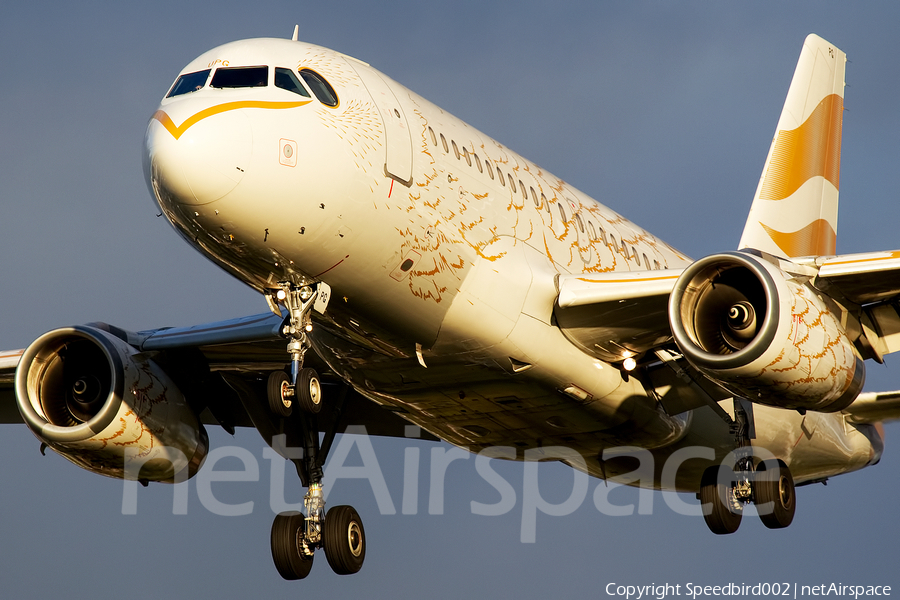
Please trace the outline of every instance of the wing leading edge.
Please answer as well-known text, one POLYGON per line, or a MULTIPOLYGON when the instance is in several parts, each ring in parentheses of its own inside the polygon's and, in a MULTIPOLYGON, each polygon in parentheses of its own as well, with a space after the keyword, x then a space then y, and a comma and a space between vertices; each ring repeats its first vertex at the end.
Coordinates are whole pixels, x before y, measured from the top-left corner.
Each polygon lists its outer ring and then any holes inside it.
MULTIPOLYGON (((268 442, 279 431, 267 408, 265 377, 270 371, 285 368, 285 340, 279 334, 284 319, 270 312, 240 318, 192 326, 130 332, 100 322, 85 326, 112 334, 139 351, 143 355, 162 365, 198 412, 202 423, 221 426, 232 434, 235 427, 255 427, 268 442)), ((352 425, 364 425, 368 434, 393 437, 407 437, 407 421, 343 384, 315 354, 310 351, 306 360, 319 371, 330 393, 341 394, 342 400, 338 409, 328 403, 319 415, 318 424, 321 431, 333 428, 340 433, 352 425)), ((0 423, 23 423, 16 403, 15 388, 16 369, 25 350, 0 352, 0 423)), ((419 439, 438 440, 435 436, 421 430, 419 439)))

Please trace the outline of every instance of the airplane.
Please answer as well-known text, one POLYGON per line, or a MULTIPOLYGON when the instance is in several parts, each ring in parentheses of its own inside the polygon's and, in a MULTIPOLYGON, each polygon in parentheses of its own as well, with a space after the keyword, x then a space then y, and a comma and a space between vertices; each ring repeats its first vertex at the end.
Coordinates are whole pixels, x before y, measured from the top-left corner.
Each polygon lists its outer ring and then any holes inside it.
POLYGON ((200 469, 210 446, 205 426, 255 427, 268 445, 294 464, 306 492, 305 511, 277 514, 270 533, 274 567, 284 579, 305 579, 320 549, 336 574, 355 574, 366 559, 363 519, 350 505, 325 507, 322 469, 336 435, 361 424, 369 434, 442 440, 488 456, 518 460, 557 460, 601 479, 698 495, 707 527, 715 534, 734 534, 749 503, 771 530, 790 526, 796 509, 795 488, 878 463, 884 446, 879 423, 900 417, 900 392, 862 393, 866 359, 878 362, 900 347, 900 250, 836 256, 836 243, 845 53, 815 34, 806 38, 738 248, 695 260, 356 58, 297 40, 297 29, 291 39, 244 39, 209 50, 183 68, 150 119, 144 141, 144 175, 158 209, 187 242, 214 263, 261 294, 269 312, 197 326, 130 332, 102 322, 59 328, 42 335, 26 349, 0 353, 0 422, 24 422, 45 446, 92 473, 143 482, 184 482, 200 469))

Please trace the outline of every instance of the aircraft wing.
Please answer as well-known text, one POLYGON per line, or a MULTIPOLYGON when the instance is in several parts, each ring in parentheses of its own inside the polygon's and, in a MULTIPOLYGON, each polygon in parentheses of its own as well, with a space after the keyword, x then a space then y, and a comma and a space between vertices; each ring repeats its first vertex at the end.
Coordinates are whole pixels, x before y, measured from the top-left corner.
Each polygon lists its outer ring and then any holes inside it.
POLYGON ((841 296, 857 304, 869 304, 875 302, 894 301, 900 294, 900 251, 889 251, 838 256, 819 260, 819 269, 815 284, 819 288, 833 296, 841 296))
POLYGON ((893 391, 889 392, 869 392, 860 394, 852 404, 843 411, 848 421, 855 424, 884 422, 900 419, 900 391, 893 391))
MULTIPOLYGON (((671 338, 667 309, 668 298, 683 270, 670 269, 630 272, 562 275, 557 282, 559 293, 554 313, 559 325, 576 344, 589 353, 612 362, 665 345, 671 338)), ((796 264, 774 258, 785 271, 809 279, 812 275, 812 285, 840 302, 859 318, 862 331, 861 350, 881 362, 884 355, 900 350, 900 251, 887 251, 818 258, 812 271, 806 271, 808 265, 801 259, 796 264)))
POLYGON ((15 351, 0 352, 0 423, 21 423, 22 421, 18 410, 15 403, 14 386, 15 370, 22 354, 23 350, 13 350, 15 351))
MULTIPOLYGON (((275 433, 267 404, 265 379, 269 372, 284 368, 287 362, 286 341, 279 334, 283 319, 270 313, 187 327, 161 329, 132 333, 99 322, 87 325, 111 333, 165 366, 183 393, 205 407, 199 416, 205 424, 219 425, 231 433, 235 427, 256 427, 266 439, 275 433)), ((339 379, 314 352, 306 352, 305 365, 313 367, 320 373, 326 392, 343 396, 341 403, 327 402, 318 416, 319 429, 324 431, 335 425, 339 433, 351 425, 364 425, 369 434, 404 438, 408 421, 339 383, 339 379)), ((0 352, 0 423, 23 423, 15 398, 15 371, 24 350, 0 352)), ((438 440, 433 436, 422 430, 420 439, 438 440)))
POLYGON ((559 293, 554 311, 556 321, 567 337, 589 354, 610 362, 618 362, 628 357, 668 343, 672 339, 667 312, 668 298, 682 270, 677 269, 634 272, 616 272, 593 274, 577 274, 560 276, 557 282, 559 293))
POLYGON ((860 320, 866 345, 875 359, 881 362, 884 355, 900 350, 900 250, 838 256, 818 260, 819 268, 813 284, 833 298, 860 307, 860 320))

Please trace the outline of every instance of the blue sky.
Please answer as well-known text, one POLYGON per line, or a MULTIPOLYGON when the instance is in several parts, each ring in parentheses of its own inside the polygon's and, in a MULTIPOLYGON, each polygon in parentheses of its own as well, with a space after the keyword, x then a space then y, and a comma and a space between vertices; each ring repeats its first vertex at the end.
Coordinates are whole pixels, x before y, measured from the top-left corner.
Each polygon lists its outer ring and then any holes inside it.
MULTIPOLYGON (((212 46, 247 37, 288 37, 299 22, 301 38, 360 58, 695 257, 735 248, 805 35, 816 31, 848 54, 838 252, 900 248, 896 232, 900 211, 893 176, 900 157, 900 49, 895 42, 900 6, 892 3, 772 2, 371 3, 191 2, 145 3, 23 3, 5 8, 0 25, 0 207, 2 348, 21 348, 50 328, 101 320, 132 330, 209 321, 265 311, 263 299, 199 257, 158 217, 140 172, 141 140, 149 117, 181 67, 212 46)), ((735 536, 713 537, 698 517, 678 515, 655 493, 652 514, 615 517, 600 514, 589 498, 570 516, 537 518, 537 544, 521 544, 523 464, 511 463, 496 467, 518 493, 514 510, 498 518, 473 515, 470 502, 495 503, 499 495, 476 471, 473 457, 450 464, 445 479, 444 515, 428 515, 431 443, 375 439, 375 453, 396 509, 401 510, 405 450, 416 447, 420 456, 418 515, 382 515, 368 482, 341 480, 332 488, 331 504, 353 504, 362 515, 369 537, 368 559, 358 576, 336 577, 320 555, 309 580, 282 582, 269 559, 269 464, 257 433, 211 431, 213 447, 245 447, 260 466, 260 482, 215 482, 216 498, 229 503, 255 502, 249 516, 221 517, 204 508, 191 481, 188 515, 172 515, 172 487, 154 486, 139 492, 137 515, 122 515, 123 483, 83 472, 56 455, 39 456, 38 443, 24 427, 0 426, 0 594, 4 597, 291 597, 314 592, 370 597, 603 596, 605 584, 769 582, 883 584, 900 586, 896 568, 900 455, 891 442, 900 437, 900 425, 891 425, 885 457, 879 466, 798 490, 798 515, 789 530, 771 532, 749 515, 735 536)), ((549 501, 562 502, 572 488, 573 474, 563 466, 545 465, 540 469, 540 492, 549 501)), ((897 359, 869 366, 868 390, 900 388, 897 359)), ((614 505, 638 502, 638 491, 618 488, 609 495, 614 505)), ((303 490, 291 479, 287 499, 297 502, 303 490)))

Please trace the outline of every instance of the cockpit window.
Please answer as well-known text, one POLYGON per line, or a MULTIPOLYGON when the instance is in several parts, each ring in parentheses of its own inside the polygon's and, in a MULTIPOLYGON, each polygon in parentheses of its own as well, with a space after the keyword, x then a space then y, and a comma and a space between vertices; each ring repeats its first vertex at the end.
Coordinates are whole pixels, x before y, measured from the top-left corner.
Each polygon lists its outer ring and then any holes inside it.
POLYGON ((300 71, 300 75, 310 88, 319 101, 327 106, 334 107, 338 106, 338 101, 337 96, 333 88, 317 73, 309 69, 304 69, 300 71))
POLYGON ((297 77, 292 70, 285 68, 275 68, 274 82, 275 86, 295 93, 305 97, 310 97, 308 92, 302 85, 297 77))
POLYGON ((264 87, 267 85, 268 75, 268 66, 253 66, 251 67, 230 67, 217 69, 211 81, 211 87, 222 88, 233 88, 264 87))
POLYGON ((206 70, 190 73, 179 76, 169 92, 166 96, 168 98, 189 93, 199 90, 204 87, 210 71, 209 69, 206 70))

